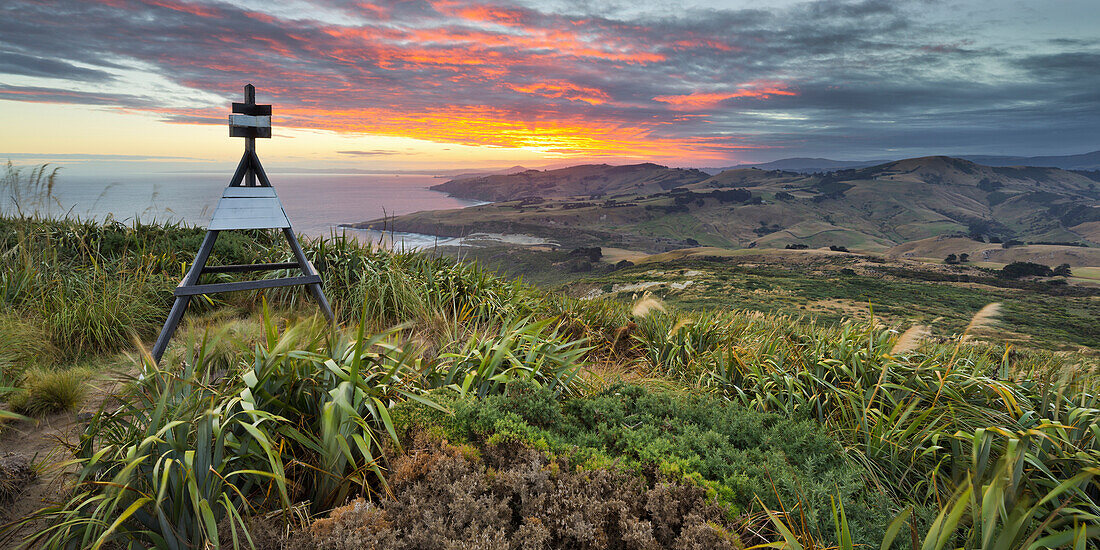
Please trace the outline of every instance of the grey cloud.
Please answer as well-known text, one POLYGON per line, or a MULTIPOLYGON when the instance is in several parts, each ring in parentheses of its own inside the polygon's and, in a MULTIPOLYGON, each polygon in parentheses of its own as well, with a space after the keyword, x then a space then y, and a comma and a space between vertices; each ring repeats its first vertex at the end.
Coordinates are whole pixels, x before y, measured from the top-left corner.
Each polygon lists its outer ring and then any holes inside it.
POLYGON ((112 77, 109 73, 99 70, 79 67, 67 62, 9 52, 0 52, 0 73, 39 77, 70 79, 93 82, 103 81, 112 77))
POLYGON ((69 153, 0 153, 0 158, 17 159, 35 159, 50 158, 60 160, 90 160, 113 161, 137 161, 160 160, 209 160, 197 157, 179 156, 141 155, 107 154, 69 153))
POLYGON ((0 99, 56 103, 67 103, 87 105, 116 105, 136 107, 151 107, 153 104, 147 100, 136 96, 122 94, 100 93, 77 91, 59 88, 28 86, 16 86, 4 84, 0 84, 0 99))
POLYGON ((1090 51, 1074 51, 1026 56, 1019 61, 1019 66, 1027 71, 1040 78, 1056 80, 1068 80, 1080 82, 1087 82, 1094 85, 1100 82, 1100 49, 1090 51))
MULTIPOLYGON (((942 147, 946 153, 1000 141, 1023 144, 1030 135, 1065 144, 1084 125, 1100 125, 1100 55, 1091 42, 1071 39, 1045 41, 1043 54, 1027 54, 988 44, 972 42, 964 24, 938 28, 920 16, 931 7, 925 2, 821 0, 784 9, 700 10, 636 14, 632 1, 619 4, 572 3, 567 12, 589 14, 585 18, 548 12, 537 3, 522 9, 520 20, 528 27, 576 32, 593 45, 614 44, 660 53, 666 60, 635 64, 613 60, 546 58, 508 44, 488 48, 499 60, 500 76, 462 75, 449 66, 410 62, 391 56, 391 42, 365 40, 357 50, 349 49, 321 23, 305 19, 264 20, 228 4, 202 4, 217 13, 212 17, 129 0, 125 9, 72 0, 51 6, 13 0, 0 9, 0 75, 50 76, 94 84, 110 77, 106 69, 140 63, 185 86, 235 99, 241 80, 251 79, 280 106, 308 108, 340 102, 352 107, 384 107, 411 114, 444 107, 494 107, 524 121, 564 116, 652 127, 655 136, 711 138, 784 147, 793 155, 846 146, 850 154, 876 147, 942 147), (696 92, 731 92, 755 82, 772 82, 798 95, 730 99, 694 118, 652 98, 696 92), (599 90, 610 99, 601 104, 517 92, 504 84, 531 85, 543 82, 564 83, 599 90), (739 115, 748 111, 792 115, 792 120, 739 115), (1027 129, 1018 137, 1006 130, 1027 129)), ((373 20, 351 2, 323 1, 328 7, 345 10, 351 19, 369 20, 361 30, 371 39, 402 29, 480 30, 474 23, 455 19, 418 0, 384 3, 385 19, 373 20)), ((99 94, 56 89, 0 86, 0 98, 155 108, 156 98, 135 94, 99 94)), ((175 122, 224 122, 206 112, 176 112, 163 115, 175 122)), ((349 155, 381 155, 378 151, 345 151, 349 155)))

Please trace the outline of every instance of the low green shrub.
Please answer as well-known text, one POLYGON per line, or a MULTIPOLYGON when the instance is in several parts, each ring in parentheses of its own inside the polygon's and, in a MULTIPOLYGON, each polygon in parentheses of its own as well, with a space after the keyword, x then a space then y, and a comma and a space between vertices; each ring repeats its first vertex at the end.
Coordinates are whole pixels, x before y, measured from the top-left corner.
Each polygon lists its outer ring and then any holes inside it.
POLYGON ((456 446, 420 433, 411 447, 417 451, 402 454, 393 461, 392 494, 371 502, 359 499, 312 524, 309 534, 301 534, 284 546, 295 549, 353 550, 362 549, 474 548, 495 550, 576 548, 581 549, 616 548, 706 550, 730 550, 743 548, 741 524, 727 517, 722 508, 709 500, 703 487, 681 481, 661 478, 648 480, 614 467, 593 469, 575 468, 566 458, 549 456, 526 446, 511 445, 456 446))
POLYGON ((639 386, 620 384, 589 397, 555 400, 549 391, 523 382, 510 384, 505 394, 475 400, 456 398, 442 403, 454 410, 453 418, 406 403, 398 407, 396 425, 406 434, 420 426, 441 431, 451 440, 498 446, 512 440, 565 458, 583 468, 619 467, 644 477, 661 476, 701 487, 713 502, 720 504, 733 516, 760 510, 754 503, 759 497, 768 507, 781 508, 802 515, 813 531, 827 537, 832 530, 830 497, 840 497, 848 508, 856 538, 866 541, 880 539, 891 507, 885 495, 863 484, 863 471, 846 460, 842 446, 822 433, 817 423, 743 408, 720 399, 697 394, 649 391, 639 386))

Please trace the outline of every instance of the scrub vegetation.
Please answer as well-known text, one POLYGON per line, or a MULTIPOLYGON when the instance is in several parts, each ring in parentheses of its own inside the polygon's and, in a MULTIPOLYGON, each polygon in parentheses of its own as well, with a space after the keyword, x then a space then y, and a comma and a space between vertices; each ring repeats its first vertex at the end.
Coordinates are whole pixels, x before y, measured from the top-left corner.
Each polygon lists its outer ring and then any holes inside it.
MULTIPOLYGON (((92 406, 76 437, 64 442, 59 498, 9 527, 8 546, 59 548, 744 548, 764 544, 782 548, 1088 547, 1100 534, 1100 378, 1093 355, 1030 350, 974 338, 995 305, 952 334, 928 339, 870 318, 824 319, 733 309, 698 309, 655 300, 580 300, 503 278, 469 263, 375 249, 338 236, 304 243, 339 314, 336 325, 327 325, 302 291, 248 292, 198 299, 160 366, 144 353, 203 232, 171 224, 55 221, 8 211, 0 222, 0 359, 9 407, 23 416, 92 406), (99 402, 73 391, 70 379, 111 379, 99 402)), ((219 240, 214 262, 284 261, 291 256, 274 235, 256 232, 219 240)))
POLYGON ((1019 280, 1001 279, 993 269, 961 268, 956 273, 943 266, 902 265, 873 256, 767 251, 750 256, 695 258, 626 267, 603 273, 593 273, 563 284, 559 288, 580 295, 594 290, 603 297, 625 303, 637 299, 646 289, 666 302, 685 309, 750 310, 794 316, 814 317, 819 322, 837 323, 844 319, 875 316, 882 323, 904 327, 919 323, 933 326, 937 337, 947 338, 964 330, 974 314, 991 301, 1004 304, 991 340, 1023 347, 1056 350, 1100 349, 1100 288, 1065 284, 1065 278, 1019 280))

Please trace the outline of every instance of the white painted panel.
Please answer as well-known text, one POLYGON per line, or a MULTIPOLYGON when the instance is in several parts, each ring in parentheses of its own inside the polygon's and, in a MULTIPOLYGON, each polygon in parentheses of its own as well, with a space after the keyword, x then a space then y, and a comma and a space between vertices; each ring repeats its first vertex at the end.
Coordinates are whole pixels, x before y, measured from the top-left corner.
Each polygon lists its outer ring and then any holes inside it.
POLYGON ((252 218, 213 219, 208 227, 209 230, 233 230, 256 229, 281 229, 289 227, 289 223, 284 216, 281 218, 274 217, 252 218))
POLYGON ((229 126, 263 128, 269 128, 271 125, 271 115, 256 115, 230 114, 229 117, 229 126))
POLYGON ((277 197, 276 190, 272 187, 227 187, 223 193, 223 198, 258 198, 277 197))
POLYGON ((241 209, 249 209, 282 210, 282 205, 278 198, 257 198, 253 199, 229 198, 220 200, 216 211, 231 211, 241 209))
MULTIPOLYGON (((254 229, 269 228, 289 228, 290 224, 280 201, 276 196, 267 197, 222 197, 207 228, 213 230, 254 229)), ((243 189, 272 189, 270 188, 239 188, 243 189)))

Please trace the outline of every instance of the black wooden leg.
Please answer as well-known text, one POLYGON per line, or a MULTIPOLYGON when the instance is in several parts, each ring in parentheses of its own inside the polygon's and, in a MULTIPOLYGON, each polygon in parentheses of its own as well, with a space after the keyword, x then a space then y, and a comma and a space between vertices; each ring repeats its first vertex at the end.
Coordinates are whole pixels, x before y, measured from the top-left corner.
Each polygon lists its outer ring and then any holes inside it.
POLYGON ((166 321, 156 341, 152 351, 152 355, 155 362, 159 363, 170 340, 176 330, 183 315, 189 304, 191 296, 177 296, 166 321))
POLYGON ((245 175, 249 168, 251 161, 251 157, 247 151, 242 157, 229 184, 230 187, 241 186, 244 180, 245 175))
MULTIPOLYGON (((283 232, 295 257, 300 265, 301 270, 304 275, 317 275, 316 270, 306 257, 298 242, 292 229, 288 228, 283 228, 283 232)), ((323 313, 330 323, 334 322, 334 315, 320 284, 310 284, 308 287, 309 292, 318 303, 323 313)))
POLYGON ((329 322, 330 323, 334 323, 334 315, 320 284, 308 284, 308 289, 311 294, 318 303, 321 308, 323 313, 329 322))
MULTIPOLYGON (((187 307, 191 297, 183 294, 183 296, 177 296, 172 308, 159 336, 154 345, 152 354, 155 362, 159 362, 187 307)), ((178 286, 192 286, 198 283, 199 279, 212 251, 219 232, 215 230, 208 230, 192 265, 178 286)))

